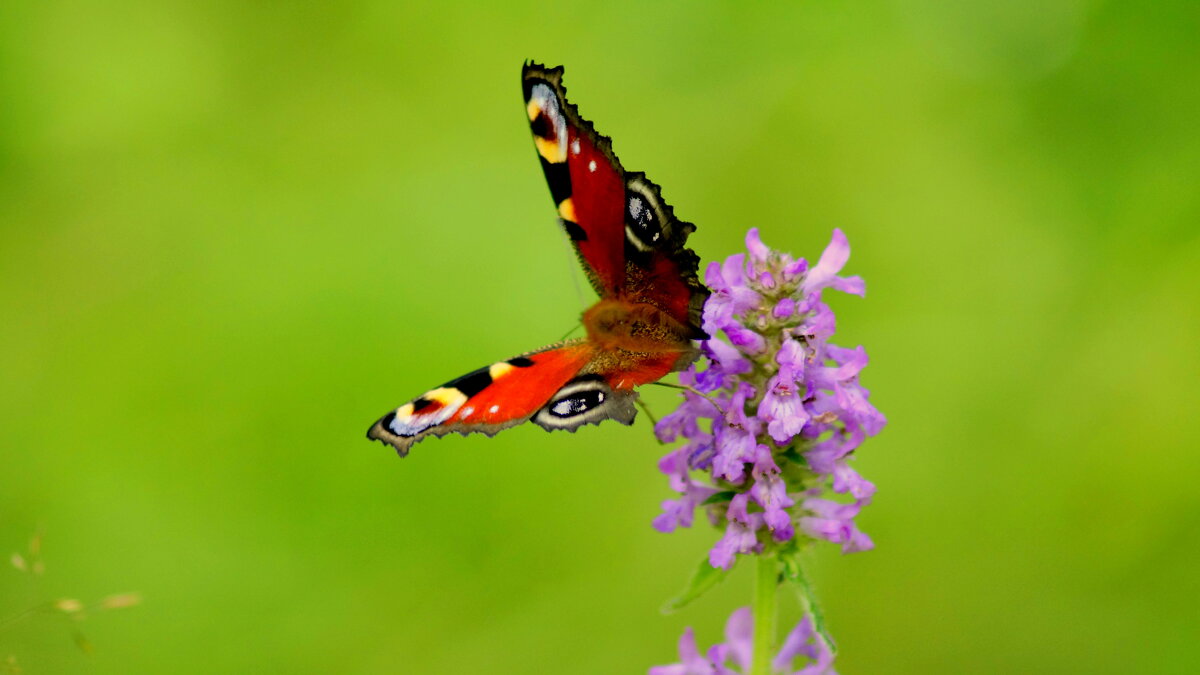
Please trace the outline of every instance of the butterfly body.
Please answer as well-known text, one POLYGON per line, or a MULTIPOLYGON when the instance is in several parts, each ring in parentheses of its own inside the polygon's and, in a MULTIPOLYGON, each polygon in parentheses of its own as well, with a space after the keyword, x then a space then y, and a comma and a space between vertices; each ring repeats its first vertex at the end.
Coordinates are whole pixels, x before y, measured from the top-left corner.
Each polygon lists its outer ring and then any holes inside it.
POLYGON ((672 208, 661 199, 660 189, 640 172, 626 172, 611 150, 611 140, 598 134, 566 98, 561 67, 550 69, 528 63, 521 73, 527 113, 536 150, 563 228, 600 299, 581 316, 587 338, 563 342, 473 371, 432 390, 389 413, 372 425, 367 437, 392 445, 402 455, 424 437, 478 432, 488 434, 529 420, 547 429, 569 430, 608 419, 631 425, 636 413, 634 388, 686 367, 698 354, 692 340, 707 337, 700 328, 700 309, 708 293, 697 279, 698 257, 684 245, 694 225, 676 219, 672 208))
POLYGON ((635 304, 620 300, 602 300, 583 313, 582 321, 588 335, 588 340, 602 349, 647 353, 674 352, 694 352, 688 328, 654 306, 645 304, 635 304))

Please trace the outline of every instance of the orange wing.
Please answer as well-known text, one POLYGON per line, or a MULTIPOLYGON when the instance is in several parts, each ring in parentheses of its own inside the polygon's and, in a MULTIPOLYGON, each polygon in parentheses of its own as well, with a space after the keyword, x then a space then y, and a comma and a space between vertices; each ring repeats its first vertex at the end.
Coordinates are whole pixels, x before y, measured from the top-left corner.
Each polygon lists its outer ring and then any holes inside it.
POLYGON ((580 340, 561 344, 481 368, 431 390, 382 417, 368 430, 367 437, 393 446, 401 456, 405 456, 413 444, 429 436, 441 436, 451 433, 482 433, 492 436, 500 430, 531 420, 549 430, 564 429, 572 431, 580 425, 610 419, 631 425, 636 413, 633 404, 635 394, 612 387, 603 376, 588 371, 588 366, 597 361, 598 351, 588 342, 580 340))

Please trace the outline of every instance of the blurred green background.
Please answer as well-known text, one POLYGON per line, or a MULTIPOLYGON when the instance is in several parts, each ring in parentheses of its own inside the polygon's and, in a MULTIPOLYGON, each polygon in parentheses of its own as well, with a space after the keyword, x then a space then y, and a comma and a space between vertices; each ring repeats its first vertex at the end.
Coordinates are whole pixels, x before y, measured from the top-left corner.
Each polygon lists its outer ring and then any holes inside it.
MULTIPOLYGON (((776 9, 735 3, 415 5, 391 3, 10 2, 0 15, 0 552, 22 551, 33 532, 45 532, 43 578, 0 568, 0 619, 46 599, 141 591, 143 604, 78 624, 95 650, 85 655, 71 643, 72 623, 48 617, 0 629, 0 660, 13 654, 27 673, 635 673, 672 660, 684 625, 712 644, 731 609, 749 601, 749 568, 679 615, 657 613, 717 535, 706 526, 667 536, 648 526, 668 492, 648 425, 590 427, 573 436, 524 426, 493 439, 451 437, 418 445, 406 461, 362 435, 384 411, 461 372, 559 339, 591 299, 559 232, 526 127, 517 75, 524 58, 565 64, 572 100, 611 137, 627 169, 647 171, 682 217, 699 225, 691 244, 706 261, 734 253, 751 225, 773 246, 815 258, 838 226, 854 247, 847 272, 867 278, 868 298, 833 297, 843 345, 865 344, 873 359, 863 378, 890 426, 861 449, 856 466, 880 488, 861 521, 878 550, 843 558, 830 546, 812 562, 845 673, 1186 673, 1200 663, 1200 436, 1195 425, 1200 388, 1200 10, 1195 2, 897 0, 861 3, 796 2, 776 9)), ((651 387, 644 394, 659 415, 670 409, 675 392, 651 387)))

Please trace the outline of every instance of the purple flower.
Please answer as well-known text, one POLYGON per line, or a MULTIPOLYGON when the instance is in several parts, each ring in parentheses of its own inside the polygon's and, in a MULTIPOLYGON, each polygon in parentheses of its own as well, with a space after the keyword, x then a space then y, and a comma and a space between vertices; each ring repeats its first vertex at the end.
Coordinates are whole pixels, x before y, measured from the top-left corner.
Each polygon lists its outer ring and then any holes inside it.
MULTIPOLYGON (((655 426, 660 441, 684 443, 658 462, 677 498, 665 500, 653 526, 663 532, 693 525, 695 510, 704 505, 710 521, 724 532, 708 553, 711 566, 730 570, 739 555, 774 554, 793 555, 800 546, 825 541, 839 545, 845 553, 871 549, 873 543, 854 520, 874 495, 875 487, 850 465, 854 452, 887 424, 859 380, 869 360, 863 347, 843 348, 829 342, 836 329, 836 318, 822 296, 825 288, 862 296, 866 290, 862 278, 839 276, 851 252, 845 235, 838 229, 815 265, 769 249, 753 228, 746 235, 747 252, 708 266, 704 279, 713 291, 703 310, 703 328, 713 337, 700 345, 703 358, 679 376, 687 390, 679 407, 655 426)), ((680 663, 650 669, 651 675, 733 675, 751 670, 753 625, 749 609, 735 611, 726 624, 726 640, 701 655, 690 628, 679 641, 680 663)), ((816 631, 809 617, 804 617, 789 633, 771 663, 771 672, 792 675, 832 675, 833 653, 825 635, 816 631), (796 659, 804 660, 794 672, 796 659)))
POLYGON ((702 656, 697 649, 693 630, 689 627, 685 631, 679 642, 680 663, 650 668, 649 675, 722 675, 732 672, 722 666, 714 665, 714 660, 724 662, 724 655, 713 650, 706 656, 702 656))
POLYGON ((801 432, 809 417, 802 404, 801 396, 806 392, 797 388, 798 383, 791 368, 786 366, 781 368, 780 372, 768 381, 767 392, 758 408, 758 416, 766 422, 769 435, 778 443, 785 444, 801 432))
POLYGON ((806 615, 787 636, 781 648, 772 663, 772 668, 777 672, 789 672, 796 656, 803 656, 811 662, 793 675, 836 675, 832 668, 833 654, 829 646, 814 630, 810 620, 806 615))
POLYGON ((747 233, 745 239, 746 245, 754 262, 759 265, 765 265, 769 260, 772 253, 771 249, 764 244, 761 239, 757 228, 751 228, 747 233))
MULTIPOLYGON (((747 359, 734 347, 720 340, 708 340, 701 344, 702 352, 710 365, 705 371, 694 372, 693 385, 701 392, 707 393, 726 388, 732 387, 734 376, 749 373, 752 368, 751 362, 747 359)), ((685 381, 691 376, 686 372, 681 380, 685 381)))
MULTIPOLYGON (((733 612, 725 625, 725 642, 714 645, 702 656, 697 649, 694 632, 690 627, 686 629, 678 644, 681 663, 652 667, 648 675, 735 675, 749 672, 752 662, 753 617, 749 608, 743 607, 733 612)), ((772 673, 787 675, 837 675, 832 668, 833 655, 827 644, 816 634, 808 617, 804 617, 788 635, 771 664, 772 673), (792 670, 797 656, 810 662, 797 671, 792 670)))
POLYGON ((721 424, 717 425, 715 434, 716 452, 712 465, 712 473, 714 478, 733 484, 740 484, 744 481, 745 465, 753 460, 758 447, 755 435, 748 429, 721 424))
POLYGON ((733 315, 739 315, 760 303, 761 299, 757 292, 747 287, 744 272, 744 254, 736 254, 728 258, 724 264, 713 262, 706 268, 705 281, 712 293, 704 307, 702 317, 702 326, 710 335, 714 335, 727 324, 732 323, 733 315))
POLYGON ((844 461, 835 461, 833 471, 833 491, 839 493, 849 493, 857 500, 865 502, 871 498, 875 491, 875 485, 862 477, 844 461))
POLYGON ((850 252, 848 241, 841 229, 834 229, 832 241, 823 253, 816 266, 807 272, 801 287, 803 293, 810 294, 817 292, 826 287, 831 287, 844 292, 861 296, 865 295, 865 284, 861 277, 841 277, 835 276, 847 262, 850 252))
POLYGON ((657 438, 664 443, 672 442, 679 437, 687 439, 695 438, 701 433, 698 420, 712 415, 716 408, 708 399, 690 392, 684 392, 685 401, 673 412, 667 415, 656 424, 655 431, 657 438))
POLYGON ((719 490, 693 479, 688 473, 688 462, 696 450, 688 444, 663 457, 659 464, 660 471, 671 476, 671 488, 680 493, 681 499, 664 501, 662 505, 663 511, 653 522, 653 527, 661 532, 671 532, 677 527, 690 527, 693 521, 694 511, 699 505, 719 490))
POLYGON ((787 496, 785 483, 777 471, 757 477, 753 486, 748 494, 763 510, 763 521, 772 534, 773 538, 778 541, 787 541, 793 538, 794 532, 790 513, 786 510, 794 505, 794 500, 787 496))
POLYGON ((726 526, 726 533, 709 552, 709 560, 713 567, 728 569, 732 566, 736 554, 743 554, 761 551, 762 545, 758 540, 755 532, 757 523, 748 516, 747 523, 730 520, 726 526))
POLYGON ((665 443, 682 438, 686 444, 659 463, 678 497, 666 501, 653 526, 665 532, 693 524, 695 509, 721 491, 735 494, 705 508, 725 533, 710 550, 709 560, 715 567, 730 568, 737 555, 759 553, 767 546, 823 540, 840 545, 845 553, 870 549, 872 541, 856 527, 855 517, 871 500, 876 487, 850 467, 851 457, 867 437, 877 434, 887 422, 858 380, 869 359, 863 347, 843 348, 828 342, 836 328, 836 318, 821 296, 826 288, 862 296, 866 290, 862 278, 839 276, 851 252, 845 235, 838 229, 815 266, 765 246, 755 228, 746 235, 747 254, 737 254, 708 266, 704 279, 713 291, 703 310, 703 328, 714 337, 701 343, 702 360, 681 374, 680 382, 693 389, 685 393, 680 407, 657 423, 656 434, 665 443), (845 495, 837 502, 822 495, 845 495))
POLYGON ((819 498, 810 498, 803 501, 803 508, 813 515, 800 518, 800 525, 810 536, 841 545, 844 553, 868 550, 873 548, 873 543, 867 535, 858 530, 853 520, 864 502, 857 502, 845 504, 819 498))

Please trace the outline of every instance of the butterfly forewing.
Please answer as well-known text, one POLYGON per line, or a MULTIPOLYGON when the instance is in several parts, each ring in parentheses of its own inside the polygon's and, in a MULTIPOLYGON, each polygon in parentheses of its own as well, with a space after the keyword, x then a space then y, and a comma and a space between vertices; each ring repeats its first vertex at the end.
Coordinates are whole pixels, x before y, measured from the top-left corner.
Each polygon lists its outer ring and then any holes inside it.
POLYGON ((524 67, 523 80, 527 114, 540 163, 564 229, 583 261, 593 285, 601 295, 619 295, 624 285, 624 172, 611 150, 610 140, 597 134, 590 123, 580 117, 574 105, 568 102, 561 82, 562 68, 547 69, 533 64, 524 67))
POLYGON ((707 292, 697 279, 698 259, 684 244, 695 226, 676 218, 672 208, 661 198, 661 189, 640 172, 626 172, 612 149, 610 138, 600 135, 567 99, 560 67, 548 69, 538 64, 525 64, 522 75, 527 113, 539 159, 566 234, 572 241, 598 293, 603 297, 619 297, 654 305, 693 330, 693 337, 705 337, 699 328, 700 310, 707 292))

